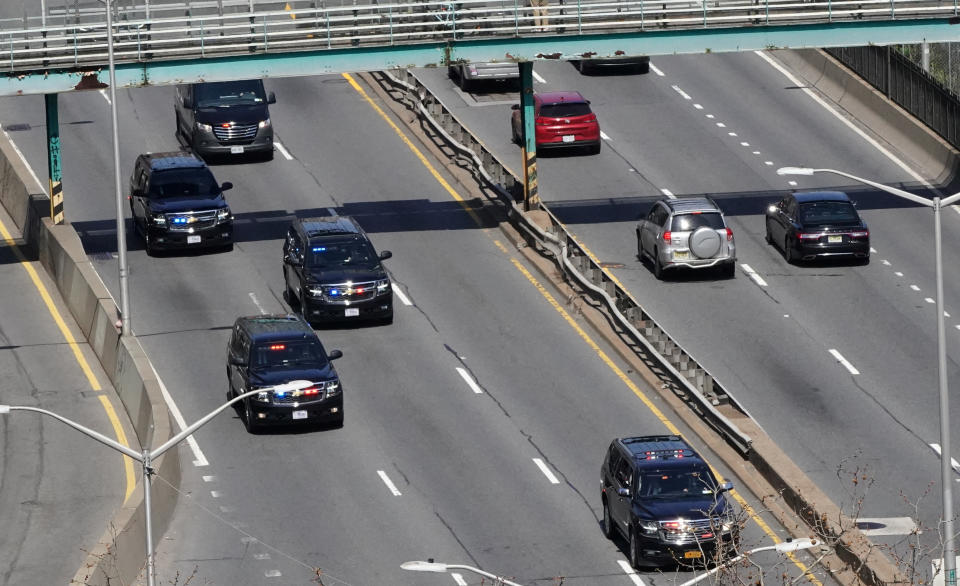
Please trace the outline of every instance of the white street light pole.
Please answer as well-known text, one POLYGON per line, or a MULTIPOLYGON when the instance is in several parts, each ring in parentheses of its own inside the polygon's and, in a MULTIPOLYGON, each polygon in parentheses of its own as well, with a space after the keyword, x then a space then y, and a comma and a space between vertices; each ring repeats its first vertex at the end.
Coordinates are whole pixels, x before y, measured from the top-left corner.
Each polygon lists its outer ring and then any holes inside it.
POLYGON ((828 173, 845 177, 885 192, 931 208, 934 213, 936 293, 939 393, 941 464, 942 517, 944 540, 944 573, 946 586, 957 586, 954 524, 951 489, 952 477, 948 388, 945 341, 941 222, 941 208, 960 200, 960 192, 944 198, 935 197, 931 200, 911 193, 837 170, 795 167, 784 167, 777 170, 778 175, 799 175, 810 176, 816 173, 828 173))
POLYGON ((466 570, 491 579, 495 580, 494 585, 517 586, 521 585, 504 578, 471 566, 455 564, 448 564, 440 562, 426 561, 410 561, 401 564, 401 568, 405 570, 425 572, 431 572, 444 573, 450 570, 466 570))
POLYGON ((818 540, 807 538, 781 542, 774 545, 759 547, 745 552, 729 560, 710 569, 709 571, 683 583, 679 586, 689 586, 706 579, 715 574, 722 569, 727 567, 751 555, 761 552, 775 550, 780 553, 787 553, 814 547, 819 544, 818 540))
POLYGON ((249 391, 232 398, 174 436, 166 442, 152 451, 146 448, 139 452, 128 447, 107 436, 48 410, 26 406, 0 405, 0 415, 7 414, 13 411, 26 411, 38 413, 52 417, 109 447, 141 463, 143 472, 145 516, 146 550, 146 573, 148 586, 155 586, 155 573, 152 531, 151 477, 154 472, 151 462, 183 440, 231 405, 249 396, 267 391, 291 392, 312 386, 312 381, 298 380, 283 384, 249 391))

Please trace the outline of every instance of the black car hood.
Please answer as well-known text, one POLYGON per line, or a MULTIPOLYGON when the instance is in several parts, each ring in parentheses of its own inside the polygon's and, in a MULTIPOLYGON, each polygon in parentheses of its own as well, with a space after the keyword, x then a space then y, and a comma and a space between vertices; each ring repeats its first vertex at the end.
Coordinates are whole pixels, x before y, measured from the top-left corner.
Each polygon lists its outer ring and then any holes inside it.
POLYGON ((650 498, 635 502, 640 518, 656 520, 665 520, 681 518, 688 519, 701 519, 708 518, 711 510, 715 516, 722 514, 726 507, 726 502, 723 496, 704 495, 704 498, 662 499, 650 498))
POLYGON ((249 376, 249 383, 251 388, 282 384, 297 380, 307 380, 313 382, 325 381, 337 378, 336 372, 330 363, 321 368, 305 368, 295 367, 287 368, 255 369, 251 369, 249 376))
POLYGON ((267 105, 265 104, 245 105, 234 105, 218 107, 207 107, 199 108, 196 113, 196 120, 201 123, 216 125, 229 122, 246 125, 258 123, 269 118, 267 105))
POLYGON ((308 282, 320 284, 339 284, 348 282, 348 281, 356 283, 367 282, 385 279, 386 275, 382 268, 373 269, 358 267, 356 268, 346 267, 334 269, 326 269, 322 270, 314 268, 309 270, 308 282))
POLYGON ((157 199, 150 199, 149 204, 150 210, 155 213, 169 213, 186 212, 203 209, 214 209, 226 207, 226 201, 222 194, 213 196, 201 197, 181 197, 157 199))

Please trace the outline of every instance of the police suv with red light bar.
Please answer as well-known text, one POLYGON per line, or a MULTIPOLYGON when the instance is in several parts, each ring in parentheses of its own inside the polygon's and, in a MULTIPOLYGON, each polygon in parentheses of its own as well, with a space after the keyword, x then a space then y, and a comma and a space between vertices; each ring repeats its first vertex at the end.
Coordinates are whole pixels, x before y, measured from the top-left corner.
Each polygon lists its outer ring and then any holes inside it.
POLYGON ((609 539, 620 533, 628 540, 630 564, 635 568, 673 564, 713 564, 729 558, 739 542, 739 521, 726 495, 733 487, 730 482, 718 483, 706 462, 679 436, 662 435, 619 438, 610 443, 601 471, 601 496, 603 511, 603 532, 609 539))
POLYGON ((331 361, 343 356, 341 350, 333 350, 327 353, 313 329, 302 317, 295 315, 259 315, 238 318, 234 324, 227 352, 227 374, 229 381, 229 399, 249 391, 263 389, 261 393, 244 399, 238 406, 246 428, 252 433, 269 424, 312 423, 329 423, 336 427, 343 425, 343 395, 342 384, 331 361), (286 392, 272 388, 292 381, 311 381, 311 386, 286 392))

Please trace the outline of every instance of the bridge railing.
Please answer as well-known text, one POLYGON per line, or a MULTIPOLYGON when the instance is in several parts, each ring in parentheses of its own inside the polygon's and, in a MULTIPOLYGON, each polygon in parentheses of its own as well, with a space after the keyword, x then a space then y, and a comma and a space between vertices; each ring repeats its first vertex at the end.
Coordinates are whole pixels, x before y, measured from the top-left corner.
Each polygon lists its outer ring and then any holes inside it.
MULTIPOLYGON (((562 34, 589 34, 720 27, 779 25, 865 20, 940 18, 957 15, 957 0, 816 0, 557 0, 546 7, 545 21, 536 18, 525 0, 462 0, 455 2, 409 0, 396 2, 338 0, 320 3, 222 0, 218 2, 152 5, 147 19, 145 7, 119 12, 113 32, 115 58, 118 63, 156 60, 424 43, 446 40, 524 38, 562 34)), ((22 28, 0 28, 0 70, 15 73, 47 68, 62 69, 97 67, 107 64, 107 36, 105 14, 77 8, 71 15, 66 11, 61 15, 65 23, 57 23, 57 13, 48 15, 46 26, 22 28)))

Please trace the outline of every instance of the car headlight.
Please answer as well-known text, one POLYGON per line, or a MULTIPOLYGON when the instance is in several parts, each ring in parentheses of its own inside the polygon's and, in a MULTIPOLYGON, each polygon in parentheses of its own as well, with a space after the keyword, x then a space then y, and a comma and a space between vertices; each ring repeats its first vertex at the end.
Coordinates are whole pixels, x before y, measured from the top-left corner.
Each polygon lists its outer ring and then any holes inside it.
POLYGON ((258 125, 260 129, 269 128, 271 125, 271 121, 268 117, 267 119, 260 121, 258 125))
POLYGON ((164 215, 160 214, 158 215, 154 215, 150 218, 153 224, 159 226, 166 226, 166 219, 164 215))
POLYGON ((212 130, 212 125, 199 122, 197 122, 196 125, 197 129, 202 130, 200 131, 211 132, 212 130))
POLYGON ((658 524, 656 521, 644 520, 639 520, 639 527, 642 533, 648 535, 652 535, 657 533, 658 529, 658 524))
POLYGON ((388 278, 383 280, 379 280, 376 282, 377 296, 386 294, 390 289, 390 282, 388 278))
POLYGON ((325 381, 323 384, 326 396, 329 397, 337 394, 341 392, 342 388, 339 380, 332 380, 330 381, 325 381))
POLYGON ((229 207, 227 207, 222 209, 218 210, 217 215, 217 222, 224 222, 231 219, 231 212, 229 207))
POLYGON ((307 285, 307 290, 310 296, 315 297, 321 297, 323 294, 323 289, 321 285, 307 285))
POLYGON ((256 401, 266 403, 270 402, 270 391, 262 391, 255 395, 254 397, 256 401))

